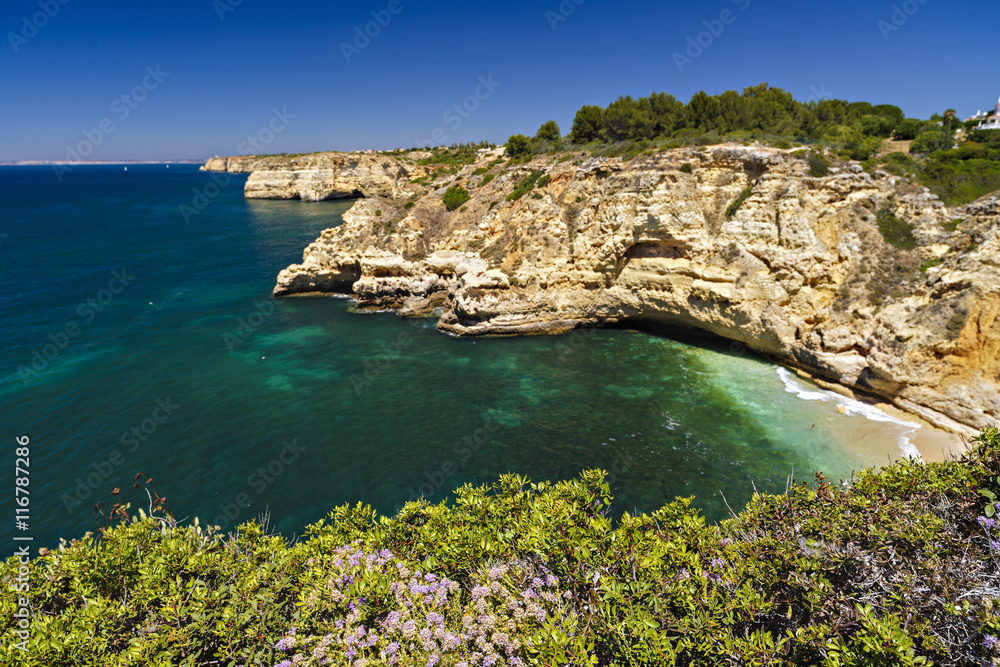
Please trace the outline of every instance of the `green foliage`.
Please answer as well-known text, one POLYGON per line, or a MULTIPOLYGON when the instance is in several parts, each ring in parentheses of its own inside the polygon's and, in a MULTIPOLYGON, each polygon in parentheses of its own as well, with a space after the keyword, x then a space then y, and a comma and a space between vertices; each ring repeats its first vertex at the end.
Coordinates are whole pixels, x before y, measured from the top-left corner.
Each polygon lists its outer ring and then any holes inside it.
POLYGON ((828 160, 820 153, 814 151, 809 153, 807 160, 809 168, 809 172, 812 177, 822 177, 828 175, 830 164, 828 160))
POLYGON ((905 119, 898 124, 894 131, 893 137, 898 140, 914 140, 925 127, 928 123, 915 119, 905 119))
POLYGON ((571 132, 572 143, 581 144, 604 139, 604 110, 597 106, 587 105, 577 111, 571 132))
POLYGON ((522 134, 518 134, 510 137, 505 145, 508 156, 515 158, 530 155, 532 151, 532 143, 530 138, 522 134))
MULTIPOLYGON (((986 428, 964 460, 929 464, 913 460, 859 472, 848 485, 831 485, 819 474, 814 484, 800 482, 781 495, 756 495, 736 518, 711 526, 682 498, 650 514, 610 518, 611 494, 603 472, 587 471, 574 481, 532 483, 518 475, 503 475, 492 486, 463 486, 449 503, 408 502, 395 517, 381 517, 366 505, 337 507, 294 544, 268 534, 257 523, 245 523, 231 537, 159 517, 135 517, 95 538, 66 544, 29 562, 32 631, 26 656, 8 641, 0 645, 0 664, 63 667, 79 665, 275 665, 298 654, 297 665, 384 664, 453 664, 479 653, 470 664, 577 665, 986 665, 996 658, 995 640, 1000 624, 993 589, 998 563, 995 519, 986 513, 1000 490, 1000 432, 986 428)), ((0 566, 2 631, 10 639, 19 600, 10 585, 22 564, 12 557, 0 566)))
POLYGON ((934 192, 948 205, 959 205, 972 201, 1000 189, 1000 145, 966 145, 959 148, 932 153, 921 163, 919 177, 920 182, 934 192))
POLYGON ((950 338, 954 339, 958 337, 964 328, 967 319, 968 313, 964 308, 959 307, 955 311, 946 326, 946 330, 950 338))
POLYGON ((471 199, 470 194, 463 188, 459 186, 450 186, 443 197, 443 203, 448 211, 453 211, 461 206, 471 199))
POLYGON ((404 204, 404 210, 408 210, 412 209, 415 205, 413 201, 409 201, 404 204))
POLYGON ((913 234, 913 228, 911 224, 899 218, 888 208, 884 208, 876 214, 877 226, 885 241, 897 248, 905 250, 911 250, 917 247, 917 242, 913 234))
POLYGON ((473 164, 476 160, 478 156, 477 151, 484 148, 492 148, 493 145, 485 141, 477 144, 473 143, 455 144, 448 148, 431 148, 427 149, 432 155, 417 162, 418 165, 456 165, 473 164))
POLYGON ((954 137, 952 131, 948 129, 938 128, 922 132, 913 140, 910 146, 910 153, 917 154, 923 154, 950 149, 954 143, 954 137))
POLYGON ((538 181, 542 177, 543 172, 539 170, 535 170, 518 182, 513 191, 506 197, 507 201, 515 201, 527 194, 533 189, 538 181))
POLYGON ((967 136, 968 141, 983 144, 1000 144, 1000 130, 973 130, 968 133, 967 136))
POLYGON ((495 177, 493 174, 489 173, 483 177, 481 184, 482 185, 484 186, 491 182, 495 177))
POLYGON ((692 170, 692 165, 689 163, 686 163, 682 164, 679 170, 683 173, 690 174, 692 173, 693 169, 692 170))
POLYGON ((542 123, 534 138, 545 141, 558 141, 561 137, 561 131, 556 121, 552 120, 542 123))
POLYGON ((726 218, 727 220, 733 217, 742 205, 753 193, 753 184, 747 186, 733 202, 727 207, 726 214, 726 218))
POLYGON ((551 178, 550 174, 546 174, 539 178, 537 182, 536 187, 543 188, 550 182, 551 178))
POLYGON ((472 172, 472 175, 475 176, 481 175, 486 173, 489 169, 482 167, 478 168, 472 172))

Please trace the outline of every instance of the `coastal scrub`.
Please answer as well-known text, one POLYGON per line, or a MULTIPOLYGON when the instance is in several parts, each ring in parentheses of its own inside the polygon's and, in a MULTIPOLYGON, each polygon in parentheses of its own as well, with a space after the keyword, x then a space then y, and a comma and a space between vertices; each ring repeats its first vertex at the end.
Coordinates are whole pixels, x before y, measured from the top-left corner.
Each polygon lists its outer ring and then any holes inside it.
MULTIPOLYGON (((493 486, 463 486, 451 503, 410 502, 394 517, 380 517, 368 505, 339 506, 295 543, 269 533, 258 522, 247 522, 230 536, 197 524, 183 526, 162 510, 130 516, 125 506, 116 514, 117 524, 45 551, 29 563, 31 631, 26 654, 7 642, 0 649, 4 665, 302 665, 784 665, 788 664, 947 665, 987 664, 1000 657, 1000 625, 995 594, 1000 576, 1000 528, 993 508, 1000 482, 1000 432, 986 428, 964 459, 931 465, 908 459, 880 470, 864 469, 846 484, 832 484, 820 474, 813 483, 794 483, 784 495, 757 494, 734 518, 712 526, 682 498, 651 514, 612 516, 605 473, 589 470, 573 481, 532 483, 518 475, 503 475, 493 486)), ((3 565, 0 614, 6 635, 17 625, 18 596, 10 588, 21 564, 13 557, 3 565)))

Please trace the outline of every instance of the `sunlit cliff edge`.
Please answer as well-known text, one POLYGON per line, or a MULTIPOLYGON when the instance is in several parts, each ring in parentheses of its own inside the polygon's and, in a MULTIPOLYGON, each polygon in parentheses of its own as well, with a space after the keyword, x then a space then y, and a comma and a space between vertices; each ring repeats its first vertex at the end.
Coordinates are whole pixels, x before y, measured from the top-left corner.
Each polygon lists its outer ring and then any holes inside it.
POLYGON ((884 172, 866 173, 858 163, 838 161, 827 176, 813 177, 803 153, 755 145, 728 144, 663 151, 630 159, 589 157, 573 153, 541 156, 517 165, 502 159, 502 148, 480 151, 477 161, 448 170, 416 163, 428 154, 324 153, 301 156, 214 158, 204 169, 248 172, 246 198, 321 200, 358 197, 339 227, 327 230, 305 250, 303 261, 280 272, 274 292, 277 297, 323 293, 350 294, 362 308, 393 309, 408 317, 440 312, 439 330, 461 336, 564 333, 576 328, 628 323, 699 329, 739 342, 768 357, 828 382, 882 397, 942 428, 966 435, 995 423, 1000 412, 1000 243, 997 223, 1000 206, 995 197, 950 209, 925 189, 884 172), (470 197, 450 212, 443 201, 448 189, 461 187, 470 197))

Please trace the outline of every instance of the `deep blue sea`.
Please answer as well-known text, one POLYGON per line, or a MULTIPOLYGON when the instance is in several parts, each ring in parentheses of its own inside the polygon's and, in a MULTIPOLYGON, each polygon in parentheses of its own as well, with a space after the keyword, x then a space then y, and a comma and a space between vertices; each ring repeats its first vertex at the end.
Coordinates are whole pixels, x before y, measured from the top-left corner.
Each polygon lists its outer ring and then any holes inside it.
MULTIPOLYGON (((678 496, 691 496, 713 521, 727 516, 722 494, 736 510, 758 489, 783 490, 789 473, 806 480, 818 469, 835 479, 903 455, 911 427, 879 417, 869 408, 817 389, 752 354, 731 352, 725 343, 692 344, 630 330, 600 330, 553 337, 458 339, 437 333, 433 319, 404 320, 390 313, 357 313, 349 300, 326 298, 270 300, 276 275, 325 229, 339 224, 350 203, 244 201, 242 175, 217 188, 220 176, 199 172, 195 165, 76 166, 60 183, 51 167, 0 167, 0 441, 8 492, 0 492, 4 517, 14 517, 15 437, 30 436, 30 516, 27 534, 38 548, 95 528, 95 502, 129 501, 147 507, 146 485, 132 488, 140 471, 178 517, 229 527, 269 511, 273 527, 291 538, 339 504, 365 502, 386 514, 421 495, 438 502, 463 483, 488 484, 507 471, 542 480, 570 479, 588 467, 609 470, 617 511, 652 511, 678 496)), ((5 519, 1 539, 16 533, 12 518, 5 519)))

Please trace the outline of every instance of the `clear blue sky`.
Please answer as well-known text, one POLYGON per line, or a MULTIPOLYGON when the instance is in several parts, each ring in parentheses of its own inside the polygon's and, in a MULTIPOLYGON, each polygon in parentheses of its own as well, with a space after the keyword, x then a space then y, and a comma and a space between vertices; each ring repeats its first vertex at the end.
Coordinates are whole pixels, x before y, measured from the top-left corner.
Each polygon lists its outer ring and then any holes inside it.
POLYGON ((620 95, 667 91, 685 102, 700 89, 714 94, 766 81, 804 100, 816 95, 899 105, 908 116, 923 118, 952 107, 963 117, 995 104, 1000 92, 1000 56, 996 30, 1000 23, 1000 5, 994 0, 955 2, 932 0, 806 3, 799 0, 715 0, 708 2, 565 0, 562 17, 559 0, 491 2, 397 0, 396 15, 388 14, 389 0, 346 1, 184 0, 163 1, 3 0, 0 18, 4 38, 0 48, 0 161, 66 159, 68 145, 91 142, 89 160, 186 159, 259 152, 245 142, 250 135, 269 140, 261 153, 408 147, 425 143, 439 127, 446 143, 484 140, 501 142, 514 133, 532 134, 542 122, 553 118, 568 133, 576 109, 585 104, 606 105, 620 95), (341 44, 354 42, 356 29, 373 20, 372 11, 392 20, 347 62, 341 44), (711 24, 721 35, 702 35, 703 52, 679 70, 674 57, 727 9, 729 24, 711 24), (463 117, 446 110, 476 94, 481 76, 500 84, 463 117), (120 98, 146 83, 142 102, 120 98), (146 67, 168 74, 157 82, 146 67), (274 108, 295 118, 274 119, 274 108))

